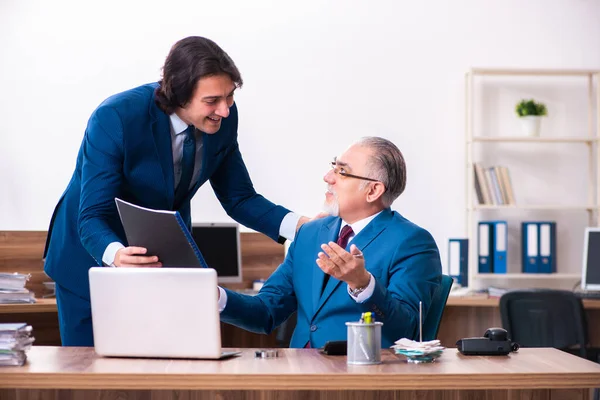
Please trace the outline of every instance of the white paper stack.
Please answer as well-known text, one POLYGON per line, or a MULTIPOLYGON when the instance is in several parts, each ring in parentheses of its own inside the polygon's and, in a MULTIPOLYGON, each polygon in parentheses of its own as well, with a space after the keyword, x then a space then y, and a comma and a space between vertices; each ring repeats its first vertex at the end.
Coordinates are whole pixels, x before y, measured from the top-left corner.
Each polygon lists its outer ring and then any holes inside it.
POLYGON ((439 345, 441 344, 440 340, 434 340, 423 342, 416 341, 405 338, 403 338, 396 341, 392 348, 396 349, 413 350, 418 350, 424 352, 433 352, 445 349, 445 348, 439 345))
POLYGON ((31 334, 32 332, 32 327, 24 323, 0 323, 0 366, 21 366, 27 361, 26 353, 30 348, 35 339, 31 334))
POLYGON ((420 342, 404 338, 403 338, 396 341, 392 347, 397 354, 401 354, 411 359, 426 359, 430 361, 440 356, 445 348, 441 346, 439 340, 435 340, 424 342, 420 342))
POLYGON ((35 303, 34 293, 25 288, 25 285, 31 276, 28 274, 8 273, 0 273, 0 304, 29 303, 35 303))
POLYGON ((487 288, 489 297, 496 297, 498 298, 509 291, 509 289, 497 287, 491 287, 491 286, 487 288))

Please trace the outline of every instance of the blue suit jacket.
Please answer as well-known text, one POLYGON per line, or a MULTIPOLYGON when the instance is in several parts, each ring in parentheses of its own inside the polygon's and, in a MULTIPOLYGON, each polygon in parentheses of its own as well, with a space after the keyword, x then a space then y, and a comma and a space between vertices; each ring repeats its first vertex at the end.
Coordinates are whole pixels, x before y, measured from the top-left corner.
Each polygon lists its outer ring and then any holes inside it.
MULTIPOLYGON (((75 171, 52 216, 45 253, 45 272, 59 284, 82 297, 89 299, 88 268, 102 264, 102 256, 108 244, 117 241, 127 245, 114 200, 117 197, 142 206, 155 209, 174 210, 174 179, 170 119, 156 104, 154 94, 157 84, 148 84, 113 96, 104 101, 91 115, 77 159, 75 171)), ((202 184, 209 180, 217 197, 228 214, 238 222, 277 240, 282 219, 289 211, 270 202, 256 193, 239 151, 237 139, 238 116, 235 104, 230 108, 230 116, 222 121, 220 131, 211 135, 203 134, 203 157, 200 177, 178 209, 189 228, 191 221, 190 200, 202 184)))
POLYGON ((377 320, 383 322, 382 333, 382 346, 388 347, 401 337, 413 338, 418 337, 419 301, 423 302, 423 314, 427 313, 434 293, 441 281, 441 264, 437 246, 429 233, 389 209, 385 209, 362 230, 349 244, 355 244, 364 254, 367 270, 374 276, 376 283, 373 295, 363 303, 357 303, 347 292, 347 284, 331 277, 321 295, 321 289, 325 275, 316 263, 321 244, 336 240, 342 219, 330 217, 308 223, 302 226, 284 261, 271 276, 256 296, 249 296, 227 290, 227 304, 221 315, 221 320, 257 333, 269 333, 288 318, 293 312, 297 311, 297 323, 291 342, 291 347, 304 347, 309 340, 312 347, 322 347, 327 340, 347 340, 346 322, 359 320, 362 312, 373 311, 377 320))

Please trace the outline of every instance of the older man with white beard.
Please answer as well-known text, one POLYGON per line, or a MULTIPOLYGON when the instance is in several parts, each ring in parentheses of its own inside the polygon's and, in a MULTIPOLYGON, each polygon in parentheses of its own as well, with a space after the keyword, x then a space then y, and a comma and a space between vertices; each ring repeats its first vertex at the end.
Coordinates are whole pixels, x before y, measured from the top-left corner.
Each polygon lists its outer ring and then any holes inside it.
POLYGON ((325 208, 332 216, 312 221, 302 226, 288 252, 286 259, 270 277, 256 296, 250 296, 219 288, 219 303, 222 321, 259 333, 270 333, 297 310, 297 324, 289 347, 322 347, 327 340, 347 340, 346 322, 358 320, 362 312, 373 311, 376 319, 382 322, 382 347, 389 347, 400 337, 415 338, 418 332, 419 302, 422 302, 424 316, 429 309, 434 294, 441 281, 441 265, 438 248, 429 232, 411 222, 390 208, 394 200, 404 191, 406 184, 406 166, 401 152, 391 141, 377 137, 365 137, 352 145, 332 162, 332 169, 323 177, 327 185, 325 208))

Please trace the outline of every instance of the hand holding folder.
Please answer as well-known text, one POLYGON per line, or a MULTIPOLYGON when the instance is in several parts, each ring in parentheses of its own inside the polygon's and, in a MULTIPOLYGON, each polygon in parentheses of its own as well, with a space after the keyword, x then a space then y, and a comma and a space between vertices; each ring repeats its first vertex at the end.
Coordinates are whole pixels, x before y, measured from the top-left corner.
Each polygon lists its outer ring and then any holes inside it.
POLYGON ((146 254, 158 257, 158 261, 165 267, 208 267, 191 234, 177 211, 155 210, 146 208, 115 198, 116 203, 120 218, 124 228, 128 243, 132 246, 147 249, 146 254))
POLYGON ((147 255, 147 249, 143 247, 130 246, 118 250, 115 256, 114 265, 118 267, 162 267, 162 264, 156 255, 147 255))

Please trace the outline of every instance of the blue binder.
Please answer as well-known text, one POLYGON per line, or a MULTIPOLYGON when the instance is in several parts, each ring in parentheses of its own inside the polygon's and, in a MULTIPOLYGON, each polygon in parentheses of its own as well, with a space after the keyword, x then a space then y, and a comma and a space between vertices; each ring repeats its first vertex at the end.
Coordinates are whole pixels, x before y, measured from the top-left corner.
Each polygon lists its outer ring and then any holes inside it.
POLYGON ((493 273, 506 274, 507 272, 507 243, 508 245, 507 225, 507 221, 491 221, 493 228, 493 249, 492 253, 493 257, 493 273))
POLYGON ((539 230, 537 222, 522 222, 521 226, 522 236, 522 273, 538 273, 540 268, 539 267, 540 262, 539 251, 539 230))
POLYGON ((538 273, 552 273, 556 272, 556 223, 551 221, 545 222, 538 222, 539 234, 539 254, 538 273))
POLYGON ((494 268, 493 263, 494 262, 493 255, 493 238, 494 234, 493 223, 481 221, 478 225, 478 273, 492 273, 494 268))
POLYGON ((463 287, 468 287, 468 239, 449 239, 448 258, 448 274, 459 284, 463 287))

